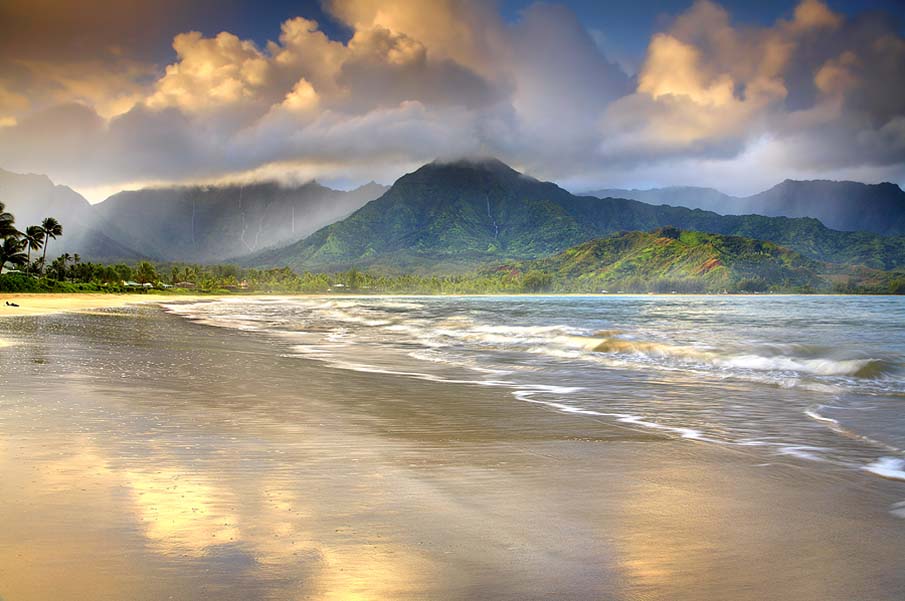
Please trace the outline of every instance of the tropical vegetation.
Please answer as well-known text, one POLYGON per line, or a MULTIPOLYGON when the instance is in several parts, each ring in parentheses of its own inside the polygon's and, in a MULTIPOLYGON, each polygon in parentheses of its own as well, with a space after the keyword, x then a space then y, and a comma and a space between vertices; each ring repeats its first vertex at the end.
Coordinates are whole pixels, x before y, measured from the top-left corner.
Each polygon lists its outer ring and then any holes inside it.
POLYGON ((626 199, 576 196, 552 183, 528 177, 495 160, 429 164, 399 179, 386 193, 343 220, 326 227, 292 245, 241 258, 242 263, 251 266, 288 265, 298 270, 343 270, 354 267, 390 273, 470 272, 481 266, 536 259, 562 252, 569 247, 622 231, 646 231, 665 226, 774 242, 813 260, 854 265, 883 270, 905 267, 905 237, 883 236, 867 232, 833 231, 814 218, 767 217, 759 215, 725 215, 681 207, 657 206, 626 199))
POLYGON ((681 230, 670 225, 647 232, 622 232, 585 242, 540 259, 480 264, 468 271, 436 270, 432 274, 394 273, 379 270, 295 271, 288 267, 252 268, 228 264, 206 265, 148 262, 105 264, 83 261, 78 254, 63 253, 47 264, 47 243, 63 235, 61 222, 50 216, 20 232, 16 229, 14 217, 0 205, 0 230, 5 234, 0 242, 0 266, 15 268, 0 276, 0 292, 76 292, 80 291, 143 292, 161 289, 178 292, 213 293, 344 293, 478 294, 639 292, 684 293, 794 292, 905 293, 905 269, 886 271, 862 265, 852 266, 819 261, 774 243, 751 238, 681 230), (41 256, 31 262, 31 252, 41 250, 41 256))

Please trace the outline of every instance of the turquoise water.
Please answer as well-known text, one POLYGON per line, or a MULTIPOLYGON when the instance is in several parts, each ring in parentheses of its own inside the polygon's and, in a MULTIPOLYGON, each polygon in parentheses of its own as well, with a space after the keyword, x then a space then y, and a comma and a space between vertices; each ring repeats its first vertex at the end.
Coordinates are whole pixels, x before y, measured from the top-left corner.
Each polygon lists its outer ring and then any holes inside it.
POLYGON ((515 403, 541 404, 552 410, 617 422, 631 428, 654 429, 699 444, 727 445, 764 456, 764 462, 791 460, 843 470, 856 469, 892 479, 905 479, 905 297, 768 296, 672 296, 236 298, 168 306, 168 310, 200 323, 255 332, 280 339, 279 354, 319 361, 335 369, 395 374, 403 381, 408 378, 477 384, 510 390, 515 403))

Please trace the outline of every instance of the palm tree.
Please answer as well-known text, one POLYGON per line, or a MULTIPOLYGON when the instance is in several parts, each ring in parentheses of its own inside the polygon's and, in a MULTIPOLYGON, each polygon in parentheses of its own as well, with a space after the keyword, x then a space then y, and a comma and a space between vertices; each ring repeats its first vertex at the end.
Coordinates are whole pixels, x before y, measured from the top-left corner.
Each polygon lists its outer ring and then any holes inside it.
POLYGON ((31 264, 30 255, 32 250, 38 251, 42 248, 44 241, 44 233, 41 226, 33 225, 27 227, 23 239, 26 243, 27 253, 27 258, 26 273, 29 272, 31 264))
POLYGON ((137 264, 134 276, 139 283, 154 283, 159 279, 156 270, 152 264, 147 261, 142 261, 137 264))
POLYGON ((67 262, 71 260, 72 256, 68 253, 64 253, 59 257, 61 261, 61 269, 60 273, 61 275, 60 280, 66 280, 66 266, 67 262))
POLYGON ((3 239, 2 245, 0 245, 0 272, 7 263, 20 266, 27 261, 26 254, 22 252, 26 244, 24 240, 20 240, 13 236, 8 236, 3 239))
POLYGON ((11 236, 15 236, 19 233, 14 226, 14 217, 12 214, 5 211, 5 205, 0 201, 0 238, 5 238, 11 236))
POLYGON ((63 233, 62 225, 53 217, 47 217, 42 222, 41 226, 45 237, 42 260, 42 276, 44 271, 46 268, 46 254, 50 239, 55 239, 63 233))

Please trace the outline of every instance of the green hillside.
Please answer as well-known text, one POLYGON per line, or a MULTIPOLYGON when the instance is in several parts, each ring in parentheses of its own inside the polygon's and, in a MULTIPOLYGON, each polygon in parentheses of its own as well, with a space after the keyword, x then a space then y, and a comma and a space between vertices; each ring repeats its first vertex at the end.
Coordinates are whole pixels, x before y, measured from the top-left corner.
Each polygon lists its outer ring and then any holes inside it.
POLYGON ((432 163, 402 177, 381 197, 364 206, 344 220, 321 229, 305 239, 289 246, 253 255, 243 262, 250 265, 281 266, 313 270, 339 270, 354 267, 393 271, 465 271, 481 265, 548 256, 585 241, 621 231, 647 231, 664 226, 771 241, 794 250, 811 259, 844 264, 860 264, 877 269, 889 269, 905 265, 905 238, 885 237, 869 233, 831 231, 815 219, 737 215, 723 216, 712 212, 667 206, 655 206, 632 200, 575 196, 551 183, 527 177, 496 160, 432 163))
POLYGON ((649 232, 626 232, 583 243, 548 258, 504 266, 499 269, 519 272, 539 289, 559 289, 577 291, 621 290, 642 291, 717 292, 721 291, 812 290, 830 288, 830 281, 822 275, 823 264, 772 243, 741 237, 685 231, 668 227, 649 232))

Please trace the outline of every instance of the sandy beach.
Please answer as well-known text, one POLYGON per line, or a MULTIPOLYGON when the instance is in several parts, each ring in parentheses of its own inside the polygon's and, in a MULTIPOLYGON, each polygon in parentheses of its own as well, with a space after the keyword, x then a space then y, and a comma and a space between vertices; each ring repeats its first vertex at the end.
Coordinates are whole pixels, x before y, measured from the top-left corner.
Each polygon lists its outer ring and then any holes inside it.
MULTIPOLYGON (((0 350, 0 579, 0 596, 11 601, 70 599, 155 601, 161 599, 513 599, 812 600, 899 599, 905 588, 903 522, 885 510, 901 499, 899 485, 859 474, 807 472, 791 457, 768 468, 752 455, 515 401, 510 394, 491 388, 339 370, 286 353, 278 340, 193 323, 146 304, 118 310, 17 317, 0 321, 0 336, 16 344, 0 350)), ((109 307, 134 300, 98 298, 109 307)))
POLYGON ((12 316, 42 315, 66 312, 76 312, 96 309, 122 307, 130 305, 166 302, 181 300, 191 300, 204 297, 189 295, 149 294, 115 294, 93 293, 59 294, 51 293, 0 293, 0 317, 12 316), (19 305, 18 307, 8 306, 7 302, 19 305))

